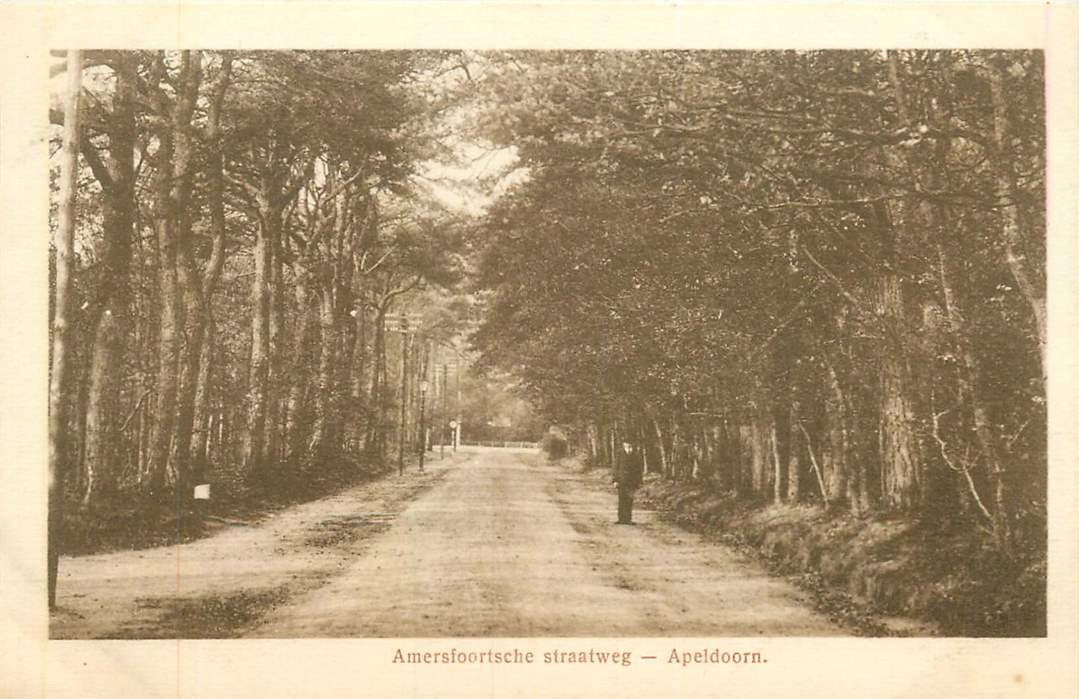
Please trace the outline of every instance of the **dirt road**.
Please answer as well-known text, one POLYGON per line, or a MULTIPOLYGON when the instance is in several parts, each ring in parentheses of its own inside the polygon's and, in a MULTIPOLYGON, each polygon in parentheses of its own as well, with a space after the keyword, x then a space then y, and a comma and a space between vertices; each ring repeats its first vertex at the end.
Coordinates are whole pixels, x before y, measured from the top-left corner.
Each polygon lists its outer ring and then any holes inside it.
POLYGON ((433 463, 426 477, 391 478, 288 510, 270 522, 169 549, 90 556, 65 561, 60 613, 53 618, 53 637, 261 636, 265 637, 652 636, 836 635, 846 632, 812 610, 803 594, 744 558, 638 511, 636 527, 614 525, 615 494, 578 474, 545 463, 533 453, 485 450, 449 465, 433 463))

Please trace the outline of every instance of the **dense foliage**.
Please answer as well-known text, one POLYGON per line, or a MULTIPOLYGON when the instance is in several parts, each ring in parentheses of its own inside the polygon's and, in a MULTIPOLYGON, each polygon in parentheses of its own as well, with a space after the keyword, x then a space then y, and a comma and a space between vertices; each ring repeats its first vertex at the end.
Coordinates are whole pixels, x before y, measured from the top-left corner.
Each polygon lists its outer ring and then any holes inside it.
MULTIPOLYGON (((435 118, 454 98, 452 80, 438 79, 451 53, 361 52, 92 51, 82 59, 76 221, 70 299, 54 325, 72 347, 59 400, 66 426, 52 446, 62 458, 66 497, 92 518, 126 502, 183 510, 198 482, 293 489, 298 478, 331 470, 353 474, 400 451, 418 449, 422 381, 431 385, 427 419, 448 422, 447 371, 465 372, 453 320, 470 310, 442 291, 458 285, 466 265, 461 241, 467 219, 441 206, 415 183, 420 163, 444 155, 435 118)), ((61 126, 68 115, 54 107, 51 120, 61 126)))
POLYGON ((1046 459, 1045 374, 1044 111, 1041 54, 1035 52, 789 51, 783 52, 552 52, 487 56, 479 79, 491 107, 478 122, 493 143, 516 146, 529 175, 490 211, 481 283, 488 291, 489 312, 476 338, 488 363, 517 372, 549 420, 576 427, 576 443, 598 461, 609 462, 613 442, 628 439, 644 451, 649 469, 769 501, 816 501, 861 513, 879 509, 984 528, 1003 546, 1021 528, 1044 546, 1046 459))

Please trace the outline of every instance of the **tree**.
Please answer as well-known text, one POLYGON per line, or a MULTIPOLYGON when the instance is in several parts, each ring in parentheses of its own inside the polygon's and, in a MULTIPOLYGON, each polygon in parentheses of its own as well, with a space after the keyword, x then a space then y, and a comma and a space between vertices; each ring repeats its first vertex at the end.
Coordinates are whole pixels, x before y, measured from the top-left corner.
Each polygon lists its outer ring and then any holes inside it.
MULTIPOLYGON (((999 446, 1011 437, 1045 434, 1029 347, 1039 348, 1037 282, 1014 281, 1022 297, 1010 296, 1007 281, 1041 278, 1039 237, 1016 227, 1023 215, 1041 221, 1040 103, 1036 53, 799 51, 795 52, 682 52, 497 54, 482 57, 478 130, 496 145, 514 145, 529 176, 491 210, 481 283, 490 298, 489 316, 476 337, 488 363, 517 372, 550 419, 578 424, 601 444, 630 424, 652 462, 672 477, 704 477, 769 500, 812 497, 863 512, 878 506, 927 518, 982 517, 1001 534, 1021 496, 1009 493, 999 446), (993 78, 1027 94, 1032 109, 1019 113, 993 93, 993 78), (1025 191, 1009 190, 1006 163, 1022 163, 1025 191), (805 489, 805 464, 816 462, 816 489, 805 489), (942 391, 955 391, 956 405, 943 405, 942 391), (1031 312, 1016 314, 1015 302, 1024 298, 1031 312), (979 320, 964 321, 966 309, 978 309, 979 320)), ((1043 453, 1036 468, 1044 485, 1043 453)))
MULTIPOLYGON (((83 160, 74 189, 85 214, 73 233, 78 259, 65 259, 70 291, 64 299, 65 310, 76 294, 80 311, 60 315, 66 323, 64 454, 80 470, 73 484, 92 519, 107 514, 115 494, 134 499, 142 515, 177 500, 183 515, 193 482, 217 481, 240 462, 252 488, 295 465, 297 471, 355 459, 359 437, 397 408, 366 395, 372 365, 385 362, 385 343, 374 342, 370 316, 426 286, 451 284, 458 258, 450 254, 459 225, 443 212, 413 201, 428 195, 411 182, 417 163, 435 152, 434 140, 442 136, 431 119, 447 100, 445 86, 432 86, 449 54, 444 53, 189 51, 95 51, 87 53, 81 141, 83 160), (324 390, 304 390, 310 377, 324 390)), ((59 105, 49 112, 54 125, 66 125, 59 105)))
POLYGON ((75 206, 80 142, 80 101, 82 86, 82 53, 77 50, 68 50, 66 57, 66 88, 64 98, 59 203, 56 234, 53 243, 55 258, 49 397, 49 480, 48 553, 47 589, 49 608, 55 607, 60 545, 63 525, 63 497, 68 455, 66 433, 68 412, 67 395, 71 369, 68 356, 70 341, 71 298, 73 287, 74 247, 76 220, 75 206))

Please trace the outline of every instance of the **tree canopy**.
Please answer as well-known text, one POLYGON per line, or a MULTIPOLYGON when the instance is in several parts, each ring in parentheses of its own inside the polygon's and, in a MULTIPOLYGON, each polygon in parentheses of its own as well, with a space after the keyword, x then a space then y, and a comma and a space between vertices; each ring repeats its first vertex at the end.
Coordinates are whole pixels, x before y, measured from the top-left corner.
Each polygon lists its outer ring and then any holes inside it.
POLYGON ((1040 512, 1044 504, 1044 113, 1039 52, 898 51, 554 52, 486 55, 480 79, 488 107, 477 128, 495 144, 516 147, 529 176, 495 204, 484 225, 488 237, 479 282, 489 292, 489 311, 475 338, 489 364, 517 372, 551 420, 574 424, 599 459, 610 432, 633 435, 659 470, 709 479, 777 500, 813 498, 862 510, 878 505, 947 518, 968 515, 1005 538, 1014 518, 1040 512))

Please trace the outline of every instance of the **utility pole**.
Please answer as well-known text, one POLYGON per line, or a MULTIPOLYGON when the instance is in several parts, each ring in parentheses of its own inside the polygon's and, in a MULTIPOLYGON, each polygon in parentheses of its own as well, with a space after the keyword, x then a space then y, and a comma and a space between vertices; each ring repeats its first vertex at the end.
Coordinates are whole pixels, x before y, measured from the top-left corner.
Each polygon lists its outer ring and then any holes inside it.
POLYGON ((404 474, 404 459, 406 443, 405 435, 406 425, 407 379, 407 363, 410 337, 408 316, 402 312, 399 321, 399 328, 401 335, 401 356, 399 421, 398 438, 398 466, 399 476, 404 474))
POLYGON ((447 365, 444 360, 442 367, 441 403, 440 438, 440 459, 444 458, 445 452, 447 413, 447 399, 446 395, 447 389, 447 365))
POLYGON ((456 372, 455 370, 456 393, 456 414, 454 434, 453 436, 454 440, 453 448, 455 453, 459 445, 462 426, 461 401, 461 384, 460 380, 461 366, 461 361, 459 355, 455 362, 456 372))
POLYGON ((419 437, 420 441, 419 458, 419 470, 422 474, 424 470, 424 461, 427 448, 427 432, 425 412, 425 407, 428 384, 428 366, 430 345, 429 341, 425 340, 423 346, 423 354, 420 389, 420 414, 419 437))

